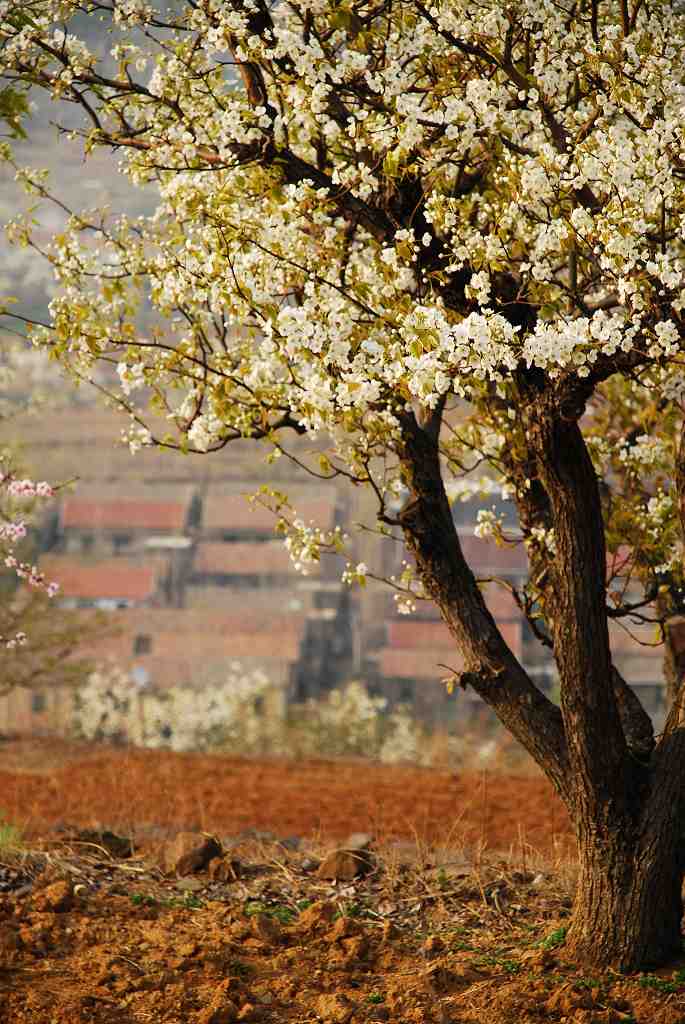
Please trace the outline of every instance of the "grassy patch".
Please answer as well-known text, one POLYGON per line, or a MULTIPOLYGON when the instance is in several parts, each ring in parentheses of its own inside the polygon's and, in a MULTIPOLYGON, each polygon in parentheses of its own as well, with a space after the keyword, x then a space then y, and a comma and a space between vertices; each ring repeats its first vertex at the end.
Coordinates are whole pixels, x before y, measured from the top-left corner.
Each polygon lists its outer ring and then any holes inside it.
POLYGON ((685 970, 681 969, 673 974, 671 979, 663 978, 653 974, 643 974, 637 980, 637 984, 644 989, 650 989, 662 993, 673 993, 681 991, 685 986, 685 970))
POLYGON ((296 915, 296 911, 289 906, 282 904, 267 904, 260 900, 251 900, 244 906, 244 912, 247 917, 251 917, 263 914, 276 920, 281 924, 286 925, 290 924, 296 915))
POLYGON ((23 832, 19 827, 0 818, 0 856, 4 854, 14 852, 23 848, 23 832))
POLYGON ((558 948, 564 944, 566 937, 567 929, 564 927, 560 927, 552 932, 542 940, 536 944, 539 949, 550 950, 558 948))

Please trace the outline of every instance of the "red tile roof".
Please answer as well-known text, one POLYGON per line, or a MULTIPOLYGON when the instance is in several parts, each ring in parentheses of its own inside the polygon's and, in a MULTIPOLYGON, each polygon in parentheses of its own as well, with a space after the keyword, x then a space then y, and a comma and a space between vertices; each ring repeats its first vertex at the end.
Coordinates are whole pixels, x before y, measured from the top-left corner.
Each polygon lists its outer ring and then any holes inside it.
POLYGON ((163 502, 140 499, 119 499, 103 500, 69 497, 64 500, 61 507, 60 518, 62 529, 115 530, 142 530, 160 532, 181 532, 185 527, 187 512, 187 504, 178 502, 163 502))
MULTIPOLYGON (((203 500, 202 525, 203 531, 217 531, 269 535, 273 533, 279 517, 256 502, 250 502, 245 495, 235 495, 215 496, 210 494, 203 500)), ((335 502, 329 499, 305 500, 300 502, 292 499, 296 517, 302 519, 308 524, 313 521, 314 525, 322 529, 331 529, 335 524, 335 502)))
POLYGON ((140 602, 151 599, 156 593, 162 572, 158 561, 146 563, 139 560, 135 564, 123 559, 110 559, 90 564, 79 563, 66 556, 48 556, 40 560, 40 567, 47 577, 60 585, 60 596, 86 600, 127 600, 140 602))
POLYGON ((195 574, 202 575, 257 576, 292 575, 297 573, 284 544, 279 541, 264 541, 251 543, 237 542, 203 542, 198 546, 195 556, 193 568, 195 574))

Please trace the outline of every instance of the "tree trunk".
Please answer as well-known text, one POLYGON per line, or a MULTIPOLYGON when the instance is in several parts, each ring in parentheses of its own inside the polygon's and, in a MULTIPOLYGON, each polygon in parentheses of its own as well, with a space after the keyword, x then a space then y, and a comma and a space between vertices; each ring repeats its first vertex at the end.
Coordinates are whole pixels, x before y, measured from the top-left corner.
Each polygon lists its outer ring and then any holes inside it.
POLYGON ((573 959, 598 968, 609 967, 628 972, 659 966, 680 955, 682 951, 681 922, 683 911, 681 892, 683 874, 678 829, 673 822, 653 820, 643 823, 640 839, 630 828, 599 838, 592 822, 584 821, 578 829, 579 876, 572 918, 567 937, 566 950, 573 959))
POLYGON ((683 854, 682 849, 685 815, 685 712, 670 715, 660 740, 655 742, 651 724, 639 701, 612 664, 606 613, 604 528, 595 472, 577 422, 544 409, 527 423, 527 438, 536 455, 538 474, 552 511, 557 553, 549 564, 552 594, 547 616, 561 683, 561 709, 554 707, 535 685, 503 639, 462 552, 441 478, 438 445, 439 418, 420 427, 411 415, 401 417, 403 432, 402 468, 412 495, 398 516, 427 593, 433 598, 463 655, 467 667, 459 682, 472 686, 540 764, 566 804, 578 839, 579 883, 565 951, 588 968, 631 971, 664 964, 681 952, 683 854))

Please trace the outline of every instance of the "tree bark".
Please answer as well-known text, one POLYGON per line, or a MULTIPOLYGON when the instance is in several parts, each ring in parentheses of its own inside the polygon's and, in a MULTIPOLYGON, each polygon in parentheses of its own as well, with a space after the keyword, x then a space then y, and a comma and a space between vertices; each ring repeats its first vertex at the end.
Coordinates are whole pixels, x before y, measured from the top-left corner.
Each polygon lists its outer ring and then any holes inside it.
POLYGON ((681 922, 683 912, 681 890, 683 875, 678 853, 675 830, 663 831, 659 822, 655 820, 647 826, 651 841, 639 842, 630 834, 615 833, 599 842, 591 821, 584 821, 578 825, 579 874, 571 924, 567 936, 566 952, 578 962, 630 972, 664 964, 682 953, 681 922))
POLYGON ((635 814, 616 831, 599 836, 595 820, 581 813, 576 815, 576 832, 578 840, 579 875, 572 919, 567 938, 567 952, 579 961, 598 967, 611 967, 628 972, 664 964, 682 953, 681 923, 683 914, 682 889, 685 861, 683 856, 685 729, 675 726, 664 734, 634 793, 635 814))

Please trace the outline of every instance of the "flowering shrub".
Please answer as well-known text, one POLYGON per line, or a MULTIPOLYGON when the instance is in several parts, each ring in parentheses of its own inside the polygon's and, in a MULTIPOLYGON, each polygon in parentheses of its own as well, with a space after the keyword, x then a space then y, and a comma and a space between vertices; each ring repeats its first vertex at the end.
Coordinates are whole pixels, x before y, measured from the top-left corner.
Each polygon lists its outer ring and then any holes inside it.
POLYGON ((389 763, 405 761, 427 762, 426 732, 404 706, 388 713, 386 699, 370 696, 362 683, 354 681, 318 700, 312 700, 288 714, 281 699, 269 708, 269 695, 278 693, 264 674, 258 671, 241 671, 238 665, 221 687, 200 688, 176 687, 162 691, 142 691, 123 670, 114 666, 101 666, 74 694, 72 730, 79 738, 129 743, 152 748, 167 747, 176 751, 228 749, 237 754, 265 753, 309 757, 354 756, 376 758, 389 763))
POLYGON ((352 681, 345 688, 333 690, 326 696, 318 700, 309 700, 304 706, 293 713, 290 725, 290 745, 293 752, 300 756, 341 755, 375 756, 378 751, 383 730, 386 702, 383 698, 371 697, 361 682, 352 681))
POLYGON ((199 690, 188 687, 174 687, 163 691, 141 690, 122 669, 112 666, 105 666, 92 673, 86 684, 75 691, 72 725, 75 734, 85 739, 124 741, 147 747, 168 747, 176 751, 229 747, 241 753, 253 753, 262 749, 269 737, 269 724, 260 713, 260 705, 271 688, 269 680, 259 670, 249 673, 233 670, 222 686, 199 690))

